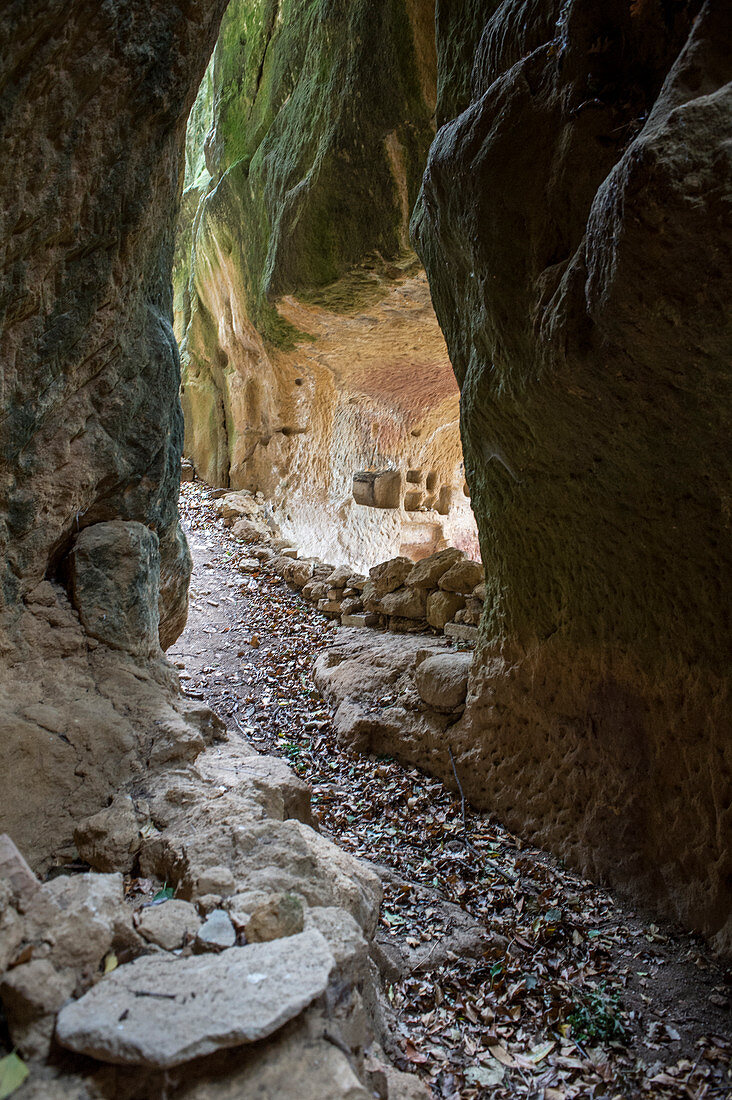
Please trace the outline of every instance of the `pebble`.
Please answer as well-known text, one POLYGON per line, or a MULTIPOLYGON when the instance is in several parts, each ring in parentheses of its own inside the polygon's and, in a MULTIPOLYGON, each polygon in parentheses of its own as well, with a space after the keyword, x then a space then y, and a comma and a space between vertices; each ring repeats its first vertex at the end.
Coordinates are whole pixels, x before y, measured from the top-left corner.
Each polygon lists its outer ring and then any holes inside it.
POLYGON ((236 933, 233 925, 227 913, 221 909, 215 909, 209 915, 197 933, 195 944, 196 948, 206 951, 215 950, 222 950, 233 946, 236 942, 236 933))

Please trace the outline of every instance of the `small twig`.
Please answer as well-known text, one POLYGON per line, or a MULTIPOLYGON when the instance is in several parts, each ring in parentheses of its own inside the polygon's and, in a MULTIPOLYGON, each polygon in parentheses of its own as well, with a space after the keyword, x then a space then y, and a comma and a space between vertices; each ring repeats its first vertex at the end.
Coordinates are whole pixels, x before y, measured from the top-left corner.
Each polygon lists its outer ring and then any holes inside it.
POLYGON ((231 713, 231 717, 237 727, 244 738, 247 739, 248 737, 235 714, 231 713))
POLYGON ((322 1034, 322 1038, 333 1045, 348 1057, 351 1062, 353 1058, 353 1051, 348 1047, 346 1043, 337 1036, 325 1029, 322 1034))
POLYGON ((461 809, 463 824, 463 838, 464 842, 468 847, 467 832, 467 828, 465 804, 465 797, 462 785, 460 781, 451 747, 447 746, 453 771, 460 794, 461 798, 461 809))
POLYGON ((588 1061, 592 1061, 586 1051, 581 1047, 579 1043, 576 1039, 572 1038, 571 1040, 584 1059, 588 1061))
POLYGON ((146 997, 158 999, 163 999, 176 1000, 176 995, 150 991, 137 991, 133 991, 135 997, 146 997))
POLYGON ((469 841, 467 837, 466 802, 462 785, 460 781, 451 747, 447 747, 454 775, 461 797, 461 809, 463 824, 463 833, 462 840, 465 846, 473 855, 496 873, 503 877, 506 881, 513 885, 518 881, 518 876, 506 871, 492 859, 479 852, 469 841))
POLYGON ((408 972, 410 975, 423 967, 432 955, 437 947, 442 942, 442 938, 438 939, 436 938, 432 946, 425 956, 422 957, 408 972))

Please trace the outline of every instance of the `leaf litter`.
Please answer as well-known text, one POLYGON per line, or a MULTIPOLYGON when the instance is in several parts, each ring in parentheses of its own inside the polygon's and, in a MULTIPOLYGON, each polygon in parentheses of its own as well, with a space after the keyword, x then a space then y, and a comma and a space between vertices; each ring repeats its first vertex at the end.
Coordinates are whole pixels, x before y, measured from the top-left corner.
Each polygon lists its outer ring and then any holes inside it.
POLYGON ((474 1100, 481 1097, 550 1099, 651 1097, 660 1100, 709 1100, 732 1095, 730 996, 732 980, 697 937, 646 918, 550 856, 520 840, 487 814, 465 806, 442 782, 388 757, 349 755, 338 745, 327 709, 309 674, 316 655, 333 642, 336 628, 265 567, 253 570, 247 548, 234 538, 211 508, 211 492, 197 483, 181 487, 181 512, 196 560, 189 627, 168 656, 186 666, 182 678, 187 695, 203 699, 260 751, 283 756, 311 787, 313 808, 323 833, 353 855, 370 862, 381 875, 385 891, 377 939, 387 956, 401 961, 385 988, 395 1037, 390 1053, 400 1067, 417 1073, 430 1084, 435 1098, 474 1100), (466 954, 452 948, 456 913, 481 932, 466 954))

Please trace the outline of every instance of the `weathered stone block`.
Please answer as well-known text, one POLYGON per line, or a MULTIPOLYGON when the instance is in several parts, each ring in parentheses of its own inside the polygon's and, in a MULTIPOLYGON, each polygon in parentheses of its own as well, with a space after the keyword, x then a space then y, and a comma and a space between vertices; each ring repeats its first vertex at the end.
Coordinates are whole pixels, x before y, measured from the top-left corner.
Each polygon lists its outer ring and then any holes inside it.
POLYGON ((460 610, 464 607, 465 599, 461 594, 437 590, 428 595, 426 609, 426 617, 429 624, 437 630, 443 630, 446 624, 451 621, 460 610))
POLYGON ((116 969, 79 1000, 66 1005, 59 1014, 55 1033, 61 1046, 106 1062, 162 1068, 175 1066, 212 1052, 265 1039, 324 992, 334 960, 324 938, 314 930, 266 944, 254 944, 190 958, 144 957, 116 969), (165 991, 165 998, 137 995, 140 990, 165 991))
POLYGON ((482 563, 465 558, 456 563, 441 576, 438 583, 440 588, 447 591, 460 592, 469 595, 473 590, 484 578, 484 571, 482 563))
POLYGON ((454 565, 464 559, 464 555, 460 550, 451 547, 429 556, 416 563, 406 577, 404 581, 405 585, 412 587, 430 589, 436 588, 442 576, 454 565))
POLYGON ((479 633, 478 627, 470 625, 451 622, 447 622, 444 627, 444 633, 446 637, 454 638, 459 641, 476 643, 478 639, 479 633))
POLYGON ((70 569, 72 601, 88 634, 115 649, 121 649, 139 656, 148 656, 158 651, 160 561, 157 535, 141 523, 129 521, 110 521, 85 528, 77 537, 70 558, 70 569))
POLYGON ((377 472, 373 471, 362 471, 353 475, 353 496, 356 503, 370 507, 389 509, 400 507, 401 501, 402 477, 401 472, 394 470, 377 472))
POLYGON ((147 942, 152 943, 167 951, 172 951, 182 947, 193 939, 200 928, 201 920, 194 905, 189 902, 176 899, 172 899, 162 904, 149 906, 140 912, 136 926, 139 933, 147 942))
MULTIPOLYGON (((412 560, 404 556, 399 556, 381 563, 371 568, 369 574, 370 580, 373 586, 372 590, 375 596, 380 597, 400 587, 405 581, 413 566, 412 560)), ((366 599, 366 590, 363 595, 366 599)))
POLYGON ((426 616, 426 607, 427 599, 424 590, 412 588, 401 588, 383 596, 380 602, 382 613, 389 616, 418 620, 424 620, 426 616))
POLYGON ((447 712, 454 710, 465 702, 467 692, 469 672, 473 658, 473 654, 456 651, 448 651, 443 653, 429 656, 418 665, 415 672, 415 683, 421 699, 435 710, 447 712))

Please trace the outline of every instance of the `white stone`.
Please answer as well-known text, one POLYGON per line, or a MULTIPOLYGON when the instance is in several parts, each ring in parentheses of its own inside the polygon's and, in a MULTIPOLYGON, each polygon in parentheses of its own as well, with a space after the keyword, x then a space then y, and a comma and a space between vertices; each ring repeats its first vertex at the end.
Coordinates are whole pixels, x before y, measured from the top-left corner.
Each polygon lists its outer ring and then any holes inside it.
POLYGON ((220 950, 233 947, 236 941, 236 933, 233 925, 226 911, 214 908, 198 931, 196 938, 196 948, 204 950, 220 950))

